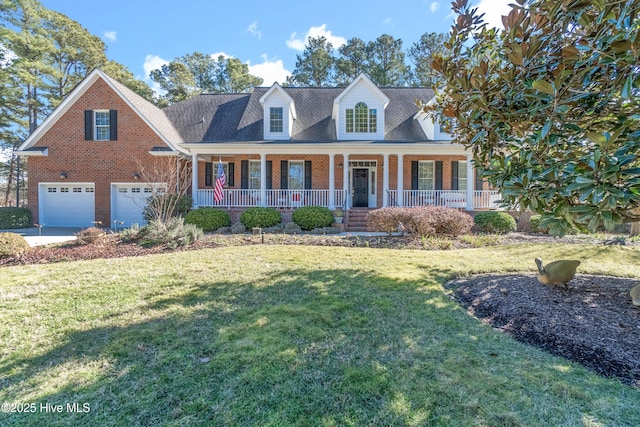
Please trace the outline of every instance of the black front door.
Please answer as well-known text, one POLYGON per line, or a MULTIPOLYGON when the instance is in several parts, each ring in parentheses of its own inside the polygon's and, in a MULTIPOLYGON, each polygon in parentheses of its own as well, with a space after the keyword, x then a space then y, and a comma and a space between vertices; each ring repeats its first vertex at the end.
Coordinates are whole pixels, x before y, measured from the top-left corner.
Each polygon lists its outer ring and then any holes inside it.
POLYGON ((368 207, 368 181, 369 169, 353 169, 353 207, 368 207))

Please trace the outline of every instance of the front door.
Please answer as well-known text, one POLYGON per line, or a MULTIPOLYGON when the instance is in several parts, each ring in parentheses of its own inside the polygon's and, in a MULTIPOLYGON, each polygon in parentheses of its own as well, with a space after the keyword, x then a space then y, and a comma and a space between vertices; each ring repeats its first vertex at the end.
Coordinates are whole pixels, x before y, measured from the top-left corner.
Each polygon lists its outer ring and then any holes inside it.
POLYGON ((368 198, 368 181, 369 169, 353 169, 353 207, 369 207, 368 198))

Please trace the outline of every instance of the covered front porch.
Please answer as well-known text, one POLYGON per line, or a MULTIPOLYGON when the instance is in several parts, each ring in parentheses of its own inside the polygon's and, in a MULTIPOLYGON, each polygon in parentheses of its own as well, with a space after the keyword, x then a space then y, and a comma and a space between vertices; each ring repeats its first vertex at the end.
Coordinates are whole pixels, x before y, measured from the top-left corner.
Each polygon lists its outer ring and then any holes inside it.
POLYGON ((192 196, 196 207, 244 208, 256 206, 292 209, 303 206, 325 206, 330 209, 375 208, 394 206, 442 206, 470 210, 496 209, 500 196, 496 190, 488 189, 475 175, 470 155, 460 146, 453 144, 415 144, 367 142, 359 143, 334 143, 318 144, 261 142, 242 144, 193 144, 188 147, 192 153, 192 196), (214 197, 215 173, 218 161, 222 161, 229 176, 220 201, 214 197))

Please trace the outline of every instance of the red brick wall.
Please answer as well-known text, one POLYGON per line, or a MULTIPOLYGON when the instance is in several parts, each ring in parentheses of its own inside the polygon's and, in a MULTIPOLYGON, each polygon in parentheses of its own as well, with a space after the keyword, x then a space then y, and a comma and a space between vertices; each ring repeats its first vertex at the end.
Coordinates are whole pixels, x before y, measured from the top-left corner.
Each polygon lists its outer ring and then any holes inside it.
POLYGON ((48 157, 30 157, 27 162, 28 180, 28 200, 35 222, 38 222, 38 182, 61 182, 60 173, 64 171, 67 175, 65 182, 95 182, 95 197, 96 219, 110 225, 111 199, 111 190, 110 186, 112 182, 135 182, 133 175, 143 169, 152 171, 155 161, 167 162, 166 158, 155 158, 148 153, 155 146, 164 146, 163 142, 123 100, 103 80, 97 80, 39 140, 35 147, 48 147, 48 157), (117 141, 84 141, 84 110, 118 110, 118 118, 117 141))

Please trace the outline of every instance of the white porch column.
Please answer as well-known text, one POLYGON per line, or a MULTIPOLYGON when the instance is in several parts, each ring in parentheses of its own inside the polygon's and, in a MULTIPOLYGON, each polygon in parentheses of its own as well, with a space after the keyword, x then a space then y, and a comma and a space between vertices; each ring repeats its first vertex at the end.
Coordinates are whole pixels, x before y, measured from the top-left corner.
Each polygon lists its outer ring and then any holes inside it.
POLYGON ((474 192, 475 180, 473 176, 473 169, 472 156, 468 153, 466 164, 467 177, 466 204, 466 210, 470 211, 474 210, 474 192))
POLYGON ((266 183, 267 185, 266 176, 266 154, 261 152, 260 157, 260 163, 261 171, 260 180, 261 178, 260 187, 260 204, 263 208, 267 206, 267 198, 266 183))
POLYGON ((345 207, 347 210, 350 209, 351 204, 350 202, 351 190, 349 184, 349 155, 345 153, 343 156, 343 188, 345 192, 344 196, 345 198, 345 207))
POLYGON ((330 152, 329 157, 329 198, 328 202, 329 206, 329 209, 334 210, 335 208, 335 154, 330 152))
POLYGON ((403 159, 404 155, 400 152, 397 156, 397 203, 400 207, 404 206, 403 193, 404 189, 403 174, 403 159))
POLYGON ((384 154, 383 157, 383 195, 382 199, 383 203, 383 207, 388 207, 389 203, 388 191, 389 189, 389 154, 384 154))
POLYGON ((197 197, 198 191, 198 153, 192 155, 192 205, 194 209, 198 207, 197 197))

